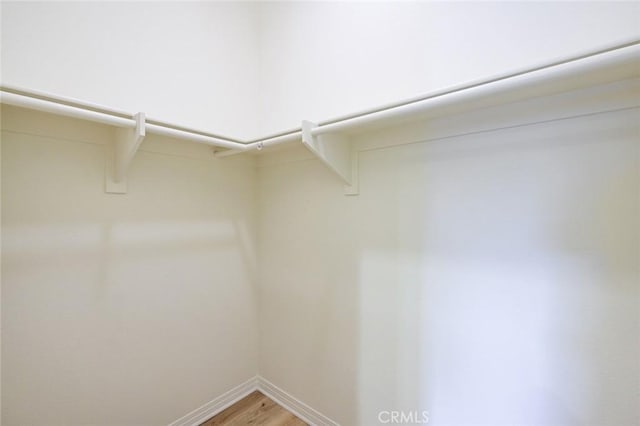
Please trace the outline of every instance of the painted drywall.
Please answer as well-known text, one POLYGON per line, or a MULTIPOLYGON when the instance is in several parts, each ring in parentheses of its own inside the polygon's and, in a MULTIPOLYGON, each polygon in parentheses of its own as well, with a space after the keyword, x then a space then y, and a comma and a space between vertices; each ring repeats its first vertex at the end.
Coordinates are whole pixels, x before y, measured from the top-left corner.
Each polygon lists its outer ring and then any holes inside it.
POLYGON ((320 121, 414 97, 468 81, 486 78, 560 59, 632 39, 640 39, 640 2, 384 2, 264 2, 259 5, 261 64, 260 99, 262 103, 260 118, 261 133, 269 133, 300 126, 301 120, 320 121))
POLYGON ((217 161, 208 147, 149 136, 131 164, 127 195, 104 193, 105 145, 113 139, 113 128, 3 106, 2 113, 2 413, 3 425, 166 425, 257 374, 254 272, 255 169, 251 157, 217 161))
POLYGON ((14 85, 93 102, 133 113, 143 111, 150 117, 234 137, 248 137, 255 132, 258 50, 254 10, 251 3, 231 2, 10 2, 2 1, 2 83, 14 85))
MULTIPOLYGON (((128 196, 101 194, 104 145, 112 134, 103 127, 16 113, 4 137, 3 206, 3 275, 11 290, 4 294, 3 395, 6 422, 75 424, 167 423, 226 391, 256 372, 252 311, 261 314, 261 374, 342 424, 374 424, 381 409, 428 409, 434 424, 470 422, 508 425, 523 419, 559 423, 637 422, 637 348, 627 344, 637 336, 637 270, 630 266, 637 249, 637 157, 634 129, 623 114, 588 125, 537 127, 427 145, 368 151, 362 155, 362 195, 345 199, 335 179, 314 160, 287 162, 287 154, 261 168, 259 204, 250 204, 252 184, 241 177, 251 168, 242 162, 222 167, 205 148, 152 139, 136 159, 128 196), (260 214, 260 304, 252 298, 251 226, 235 225, 234 219, 257 209, 260 214)), ((594 48, 637 36, 638 3, 503 4, 290 3, 286 4, 170 3, 3 3, 3 81, 148 114, 153 117, 238 136, 275 131, 299 125, 300 119, 321 119, 594 48)))
POLYGON ((389 423, 393 412, 404 413, 402 424, 416 424, 426 411, 430 425, 545 425, 592 424, 631 425, 640 422, 640 349, 636 343, 640 330, 640 132, 637 107, 490 131, 470 132, 464 125, 497 120, 515 110, 542 113, 541 105, 509 106, 500 111, 480 112, 359 135, 353 141, 359 152, 360 196, 343 196, 341 182, 323 165, 303 151, 289 151, 261 157, 258 176, 259 212, 258 217, 260 313, 260 374, 344 426, 389 423), (442 136, 453 128, 467 136, 442 136))

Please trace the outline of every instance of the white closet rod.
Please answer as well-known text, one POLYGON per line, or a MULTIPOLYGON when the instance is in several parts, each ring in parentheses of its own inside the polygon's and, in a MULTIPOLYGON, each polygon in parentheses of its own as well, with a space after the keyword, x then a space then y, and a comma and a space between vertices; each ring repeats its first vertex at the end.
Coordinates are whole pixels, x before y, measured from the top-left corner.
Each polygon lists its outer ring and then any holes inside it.
MULTIPOLYGON (((553 89, 557 91, 570 90, 581 85, 594 84, 584 80, 584 76, 594 71, 611 69, 619 65, 635 66, 637 76, 640 53, 640 41, 634 41, 568 59, 521 71, 452 87, 417 98, 367 111, 322 122, 310 132, 314 136, 329 133, 345 131, 376 121, 423 113, 434 109, 456 105, 464 105, 480 100, 489 104, 517 100, 513 93, 525 93, 528 97, 546 94, 537 91, 541 85, 562 80, 562 86, 553 89)), ((135 128, 135 120, 132 114, 73 99, 58 97, 43 93, 4 86, 0 88, 0 102, 7 104, 88 120, 119 127, 135 128)), ((302 129, 294 129, 276 136, 250 141, 244 141, 206 133, 159 121, 148 119, 145 128, 152 133, 183 139, 229 150, 216 153, 219 158, 257 149, 302 139, 302 129)), ((481 107, 486 105, 476 104, 481 107)))
MULTIPOLYGON (((501 96, 529 90, 529 96, 540 96, 546 93, 536 92, 536 88, 543 84, 562 80, 566 82, 576 76, 576 81, 568 83, 557 91, 571 90, 574 83, 577 87, 585 83, 578 78, 598 70, 606 70, 617 65, 635 65, 635 76, 640 75, 640 41, 636 40, 624 44, 536 67, 479 81, 454 86, 419 98, 356 114, 323 122, 311 130, 311 136, 347 131, 372 122, 419 114, 435 109, 456 105, 462 105, 481 99, 496 99, 501 96)), ((301 139, 302 132, 296 129, 282 136, 249 143, 244 150, 230 150, 217 153, 216 156, 223 157, 234 155, 250 150, 301 139)), ((502 101, 510 101, 503 98, 502 101)))
MULTIPOLYGON (((85 103, 81 106, 69 105, 67 100, 62 99, 57 103, 52 96, 47 95, 47 99, 9 92, 3 88, 0 97, 1 103, 70 117, 82 119, 123 128, 136 128, 136 122, 133 115, 85 103)), ((196 132, 171 127, 154 121, 145 123, 145 127, 148 132, 160 135, 189 140, 194 142, 222 148, 237 150, 241 152, 247 149, 247 145, 241 142, 225 139, 196 132)))
POLYGON ((87 120, 118 127, 131 128, 135 128, 137 122, 132 118, 127 118, 112 114, 77 107, 51 101, 44 100, 33 97, 7 92, 3 90, 1 94, 1 100, 3 104, 11 105, 40 111, 87 120))
POLYGON ((151 124, 147 123, 146 128, 149 132, 160 135, 189 140, 193 142, 209 145, 215 147, 227 148, 235 150, 239 150, 242 152, 247 149, 247 145, 243 144, 243 143, 231 141, 188 131, 171 128, 156 124, 151 124))
MULTIPOLYGON (((640 59, 640 46, 635 46, 635 49, 629 48, 578 60, 574 62, 566 62, 552 67, 535 70, 486 83, 481 83, 448 90, 442 93, 438 93, 416 102, 320 126, 311 130, 311 135, 316 136, 322 134, 338 132, 355 128, 375 121, 419 114, 432 109, 442 108, 458 104, 462 105, 480 99, 497 98, 506 94, 520 92, 532 89, 532 96, 538 96, 547 94, 543 92, 533 93, 534 89, 545 83, 552 83, 559 80, 565 80, 600 69, 605 69, 615 64, 629 63, 640 59)), ((574 89, 571 81, 559 91, 574 89)), ((503 102, 509 102, 508 98, 503 102)))
MULTIPOLYGON (((110 115, 114 115, 126 118, 132 117, 132 114, 128 112, 105 107, 101 105, 73 98, 54 95, 44 92, 28 89, 28 90, 13 86, 3 84, 0 88, 1 92, 7 92, 48 101, 55 103, 103 113, 110 115)), ((173 124, 162 120, 158 120, 151 117, 146 117, 146 124, 152 124, 183 131, 208 136, 226 141, 236 142, 245 144, 249 142, 232 138, 228 136, 199 130, 173 124)))

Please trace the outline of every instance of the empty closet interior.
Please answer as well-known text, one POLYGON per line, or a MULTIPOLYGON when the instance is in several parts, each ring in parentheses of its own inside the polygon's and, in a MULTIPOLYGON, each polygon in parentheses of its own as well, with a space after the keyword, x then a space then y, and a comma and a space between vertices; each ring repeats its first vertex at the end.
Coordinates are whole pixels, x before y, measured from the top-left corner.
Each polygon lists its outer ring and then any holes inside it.
POLYGON ((348 426, 386 424, 550 426, 578 424, 629 426, 640 422, 640 2, 600 2, 16 2, 1 2, 1 425, 196 426, 258 390, 307 424, 348 426))

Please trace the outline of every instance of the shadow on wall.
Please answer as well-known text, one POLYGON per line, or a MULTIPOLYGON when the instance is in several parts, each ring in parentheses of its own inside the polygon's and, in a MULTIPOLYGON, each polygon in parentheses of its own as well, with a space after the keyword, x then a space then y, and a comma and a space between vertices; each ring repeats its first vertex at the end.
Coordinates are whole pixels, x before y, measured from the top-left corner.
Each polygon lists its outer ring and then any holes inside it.
POLYGON ((640 347, 636 344, 640 329, 640 249, 640 150, 636 123, 602 119, 580 119, 391 149, 361 153, 360 212, 357 235, 361 252, 358 290, 357 423, 362 425, 427 423, 435 425, 630 425, 639 423, 640 347))
MULTIPOLYGON (((117 223, 103 226, 89 225, 3 226, 3 317, 5 347, 3 357, 3 393, 6 421, 17 425, 34 400, 44 407, 59 406, 57 413, 78 424, 88 421, 101 409, 89 401, 101 401, 100 406, 119 411, 115 418, 107 413, 101 415, 122 425, 139 416, 136 406, 167 399, 166 410, 155 410, 155 416, 169 422, 192 409, 200 400, 206 402, 255 370, 245 362, 229 362, 237 351, 253 353, 253 318, 246 316, 251 310, 252 290, 238 283, 246 282, 247 267, 241 244, 230 222, 171 222, 117 223), (169 384, 190 383, 192 397, 176 398, 169 384), (216 365, 225 365, 226 371, 241 378, 221 378, 216 365), (229 350, 219 350, 215 341, 225 343, 229 350), (99 395, 112 394, 107 405, 99 395), (76 401, 72 409, 65 401, 76 401)), ((31 409, 31 416, 40 416, 31 409)))
POLYGON ((96 128, 90 127, 86 143, 72 140, 80 123, 55 121, 69 136, 53 138, 3 129, 2 151, 2 226, 3 424, 49 424, 157 425, 171 422, 254 375, 257 366, 254 282, 255 256, 251 235, 253 216, 250 165, 213 163, 209 155, 199 157, 177 144, 176 154, 139 151, 131 170, 129 194, 119 195, 104 194, 104 148, 96 128), (215 184, 226 178, 225 188, 215 184))

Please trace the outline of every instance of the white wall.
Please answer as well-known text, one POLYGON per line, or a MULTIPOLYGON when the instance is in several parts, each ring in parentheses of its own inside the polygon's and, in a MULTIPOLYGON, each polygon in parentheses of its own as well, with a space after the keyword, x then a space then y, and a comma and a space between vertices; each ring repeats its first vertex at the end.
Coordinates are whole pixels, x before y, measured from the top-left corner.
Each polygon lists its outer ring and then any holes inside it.
POLYGON ((255 133, 258 50, 254 11, 251 3, 208 2, 8 2, 2 1, 2 82, 93 102, 131 112, 143 111, 150 117, 234 137, 249 137, 255 133))
POLYGON ((6 107, 2 109, 2 375, 3 423, 7 425, 165 425, 256 375, 256 301, 254 295, 254 165, 250 157, 216 161, 207 147, 148 136, 133 162, 129 177, 129 192, 125 195, 104 193, 105 143, 112 140, 113 128, 6 107))
MULTIPOLYGON (((377 425, 380 410, 429 411, 432 425, 631 425, 640 422, 640 349, 636 343, 640 330, 640 138, 638 108, 460 136, 431 139, 445 127, 478 120, 480 112, 358 136, 360 196, 343 196, 341 182, 318 161, 296 150, 262 157, 258 177, 259 208, 260 372, 264 377, 343 425, 377 425), (415 143, 389 148, 398 141, 415 143)), ((483 115, 495 119, 518 107, 509 106, 483 115)))
POLYGON ((300 120, 319 121, 413 97, 470 80, 480 79, 566 57, 633 38, 640 39, 640 2, 392 2, 266 2, 260 4, 261 92, 261 132, 266 133, 300 126, 300 120))

